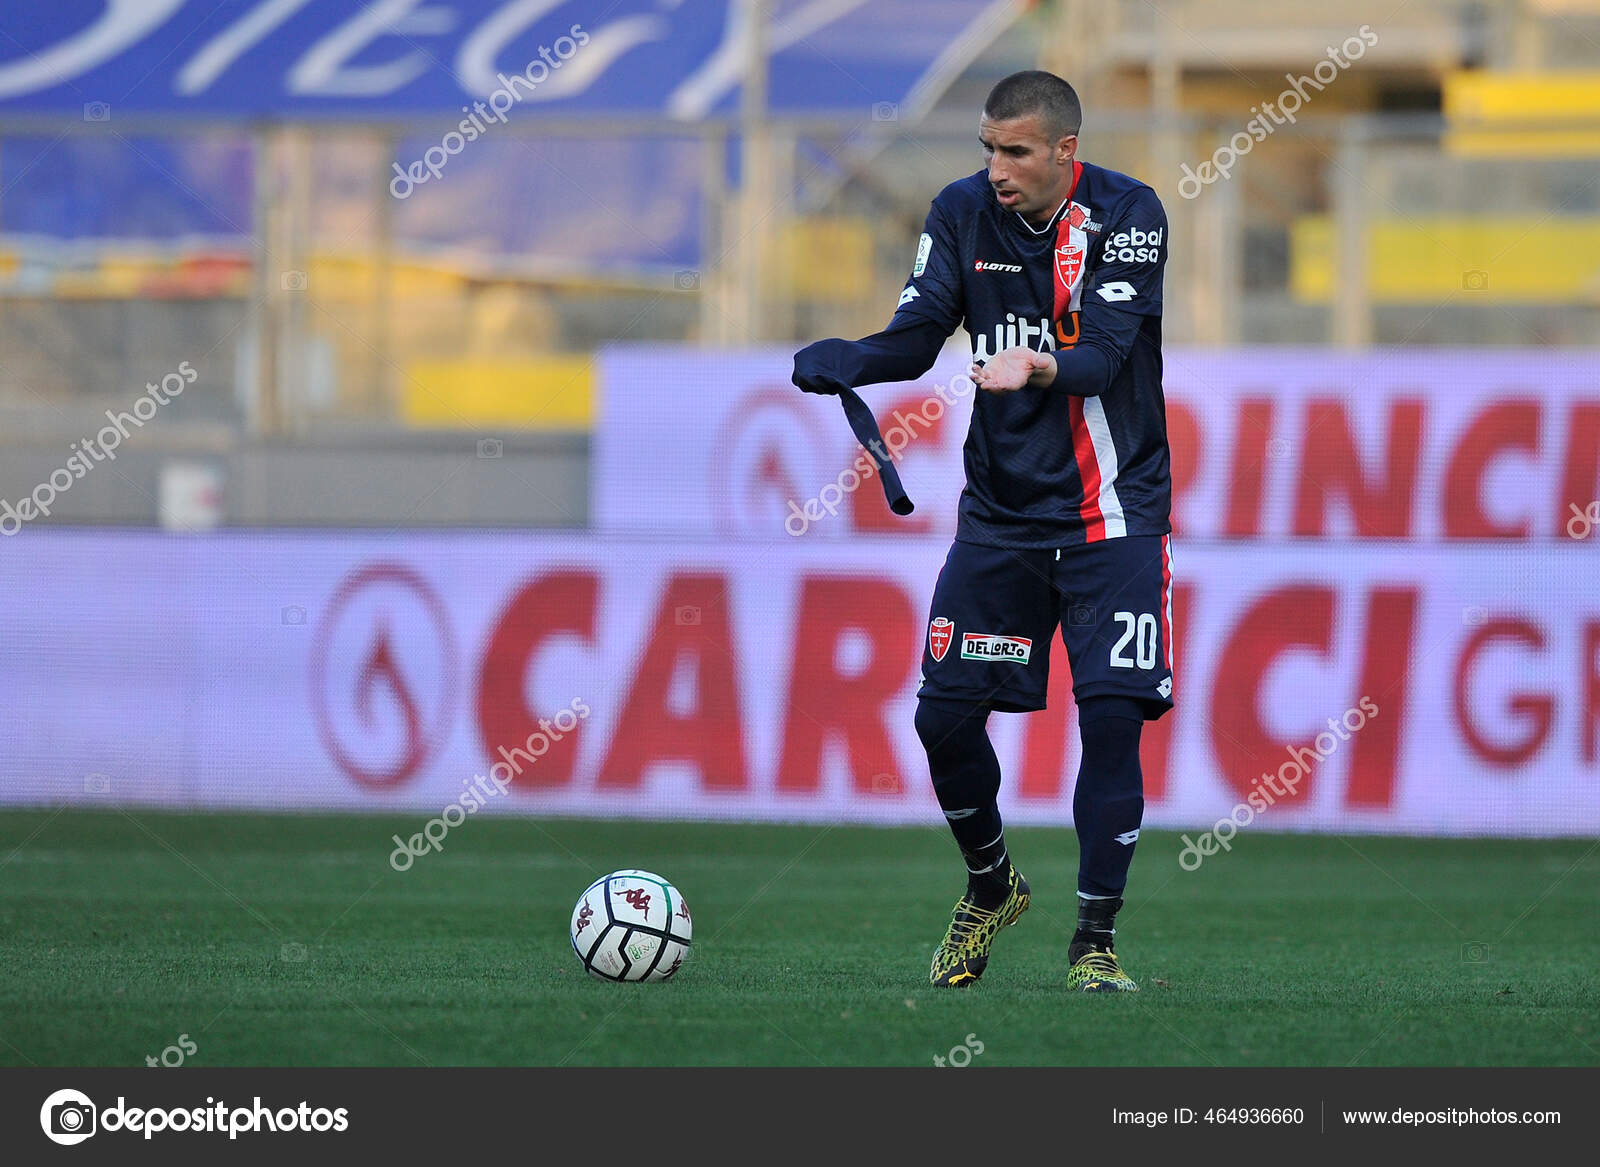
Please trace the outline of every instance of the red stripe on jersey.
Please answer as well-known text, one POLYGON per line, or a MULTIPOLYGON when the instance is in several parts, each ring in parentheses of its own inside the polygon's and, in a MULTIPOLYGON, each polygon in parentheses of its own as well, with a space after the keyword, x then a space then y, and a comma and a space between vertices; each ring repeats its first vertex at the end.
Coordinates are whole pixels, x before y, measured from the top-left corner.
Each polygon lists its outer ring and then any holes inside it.
MULTIPOLYGON (((1083 501, 1080 507, 1080 518, 1084 525, 1086 542, 1104 541, 1106 537, 1104 518, 1099 506, 1101 474, 1092 439, 1084 417, 1082 397, 1070 397, 1069 410, 1072 441, 1083 490, 1083 501)), ((1060 278, 1052 278, 1054 318, 1059 330, 1060 322, 1068 319, 1071 291, 1060 278)), ((1063 215, 1057 226, 1056 249, 1051 258, 1053 265, 1061 249, 1069 245, 1071 237, 1070 215, 1063 215)), ((1067 197, 1069 203, 1081 177, 1083 165, 1074 158, 1072 186, 1067 197)))
POLYGON ((1171 592, 1172 576, 1169 540, 1171 535, 1162 536, 1162 565, 1161 612, 1163 641, 1165 645, 1166 667, 1169 671, 1173 669, 1173 648, 1171 618, 1171 592))
POLYGON ((1085 541, 1091 543, 1106 539, 1104 518, 1098 503, 1101 481, 1101 475, 1091 436, 1084 417, 1082 397, 1072 395, 1069 399, 1069 412, 1073 447, 1083 491, 1083 500, 1080 506, 1080 517, 1085 529, 1085 541))
MULTIPOLYGON (((1106 536, 1106 519, 1099 508, 1099 459, 1094 456, 1094 440, 1083 418, 1083 397, 1075 397, 1069 401, 1069 412, 1072 419, 1072 452, 1078 460, 1078 480, 1083 483, 1083 504, 1078 509, 1078 517, 1083 520, 1083 539, 1088 543, 1100 543, 1106 536)), ((1056 290, 1054 301, 1056 323, 1067 319, 1067 311, 1072 303, 1072 290, 1061 280, 1050 280, 1056 290)), ((1061 223, 1056 224, 1056 254, 1072 240, 1072 215, 1061 215, 1061 223)), ((1072 162, 1072 189, 1066 191, 1069 203, 1078 188, 1078 181, 1083 175, 1083 163, 1074 158, 1072 162)), ((1053 264, 1057 256, 1051 255, 1050 260, 1053 264)))

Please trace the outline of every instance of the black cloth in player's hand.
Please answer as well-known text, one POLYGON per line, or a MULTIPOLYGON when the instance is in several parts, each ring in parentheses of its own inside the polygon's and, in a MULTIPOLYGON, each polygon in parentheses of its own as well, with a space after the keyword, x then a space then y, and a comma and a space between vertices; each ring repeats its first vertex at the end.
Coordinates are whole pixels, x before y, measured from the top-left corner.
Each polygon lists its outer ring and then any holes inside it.
POLYGON ((839 338, 830 338, 810 344, 795 354, 792 382, 804 392, 836 396, 844 389, 852 387, 838 373, 840 350, 849 343, 839 338))
POLYGON ((832 337, 812 344, 796 353, 792 382, 803 391, 839 397, 855 437, 869 453, 878 468, 880 480, 891 510, 898 515, 911 514, 915 507, 906 493, 872 412, 853 390, 855 386, 917 379, 934 365, 947 333, 938 323, 901 311, 884 331, 854 342, 832 337))

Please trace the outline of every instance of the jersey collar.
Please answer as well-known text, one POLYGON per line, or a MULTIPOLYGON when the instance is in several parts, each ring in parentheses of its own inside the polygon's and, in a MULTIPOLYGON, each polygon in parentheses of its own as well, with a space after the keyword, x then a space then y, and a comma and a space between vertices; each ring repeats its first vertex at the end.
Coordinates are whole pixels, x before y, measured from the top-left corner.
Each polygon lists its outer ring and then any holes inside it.
POLYGON ((1083 172, 1083 164, 1074 157, 1072 183, 1067 195, 1046 225, 1040 228, 1035 228, 1018 212, 1011 212, 1031 235, 1042 236, 1055 230, 1062 216, 1070 206, 1083 172))

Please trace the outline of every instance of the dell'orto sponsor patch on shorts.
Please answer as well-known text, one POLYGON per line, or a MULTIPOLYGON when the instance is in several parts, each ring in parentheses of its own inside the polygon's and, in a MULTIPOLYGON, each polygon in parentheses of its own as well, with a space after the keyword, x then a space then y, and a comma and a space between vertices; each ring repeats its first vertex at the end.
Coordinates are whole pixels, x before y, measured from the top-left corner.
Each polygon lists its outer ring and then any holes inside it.
POLYGON ((938 617, 931 621, 929 631, 929 641, 930 653, 935 661, 942 661, 946 654, 950 645, 953 634, 953 623, 949 618, 938 617))
POLYGON ((1031 653, 1031 639, 1018 637, 978 633, 967 633, 963 635, 961 658, 966 659, 1013 662, 1027 664, 1031 653))

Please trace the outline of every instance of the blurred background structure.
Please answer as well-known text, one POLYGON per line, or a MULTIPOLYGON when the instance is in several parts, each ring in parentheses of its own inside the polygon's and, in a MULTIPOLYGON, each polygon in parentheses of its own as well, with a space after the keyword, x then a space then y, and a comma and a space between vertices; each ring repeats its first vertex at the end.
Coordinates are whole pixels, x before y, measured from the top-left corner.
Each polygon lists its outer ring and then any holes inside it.
POLYGON ((1147 179, 1163 197, 1173 226, 1166 335, 1184 345, 1589 345, 1600 329, 1600 0, 1414 0, 1395 9, 1352 3, 958 0, 642 0, 610 6, 465 0, 445 4, 150 1, 109 6, 6 4, 0 83, 0 497, 26 493, 88 421, 187 359, 199 382, 117 462, 135 490, 92 480, 62 499, 52 522, 158 523, 164 463, 208 466, 218 521, 245 526, 311 523, 583 525, 597 347, 619 341, 734 347, 872 332, 889 317, 932 194, 980 164, 973 127, 988 87, 1014 70, 1044 66, 1071 78, 1085 99, 1082 156, 1147 179), (592 21, 588 36, 472 143, 444 136, 557 32, 592 21), (516 493, 437 486, 443 465, 489 435, 532 486, 516 493), (1259 110, 1298 79, 1302 99, 1290 125, 1259 110), (447 164, 415 183, 397 177, 433 149, 447 164), (1214 156, 1229 178, 1183 181, 1214 156))
MULTIPOLYGON (((1274 819, 1276 828, 1541 835, 1600 832, 1600 632, 1591 558, 1600 500, 1600 0, 1452 0, 1294 5, 1256 0, 136 0, 46 5, 0 0, 0 587, 26 600, 0 613, 13 733, 0 791, 7 803, 428 809, 580 697, 594 714, 520 782, 516 807, 530 813, 936 822, 911 718, 929 593, 952 533, 968 401, 942 402, 969 359, 962 333, 923 382, 872 391, 881 419, 924 414, 902 472, 919 511, 900 520, 848 469, 857 452, 833 406, 788 385, 791 353, 813 338, 875 332, 891 317, 933 195, 981 166, 976 120, 989 87, 1011 71, 1044 66, 1072 79, 1085 101, 1081 156, 1148 180, 1169 210, 1165 384, 1176 493, 1178 710, 1145 735, 1150 826, 1213 823, 1342 715, 1365 726, 1274 819)), ((996 720, 1010 821, 1068 822, 1076 736, 1059 698, 1047 714, 996 720)))

